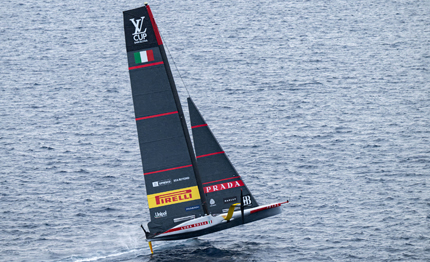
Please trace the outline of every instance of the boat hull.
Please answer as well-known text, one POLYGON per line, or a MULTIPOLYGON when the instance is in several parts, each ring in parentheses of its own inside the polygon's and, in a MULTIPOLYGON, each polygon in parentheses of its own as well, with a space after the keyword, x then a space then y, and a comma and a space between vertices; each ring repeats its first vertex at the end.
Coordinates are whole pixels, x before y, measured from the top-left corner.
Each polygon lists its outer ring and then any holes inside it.
MULTIPOLYGON (((147 241, 157 241, 178 240, 197 237, 234 227, 243 224, 242 219, 241 211, 234 211, 232 218, 228 221, 224 219, 228 214, 215 215, 209 215, 201 217, 185 222, 163 233, 147 238, 147 241)), ((249 223, 272 216, 282 213, 281 205, 285 203, 278 203, 267 205, 245 210, 244 215, 244 224, 249 223)))

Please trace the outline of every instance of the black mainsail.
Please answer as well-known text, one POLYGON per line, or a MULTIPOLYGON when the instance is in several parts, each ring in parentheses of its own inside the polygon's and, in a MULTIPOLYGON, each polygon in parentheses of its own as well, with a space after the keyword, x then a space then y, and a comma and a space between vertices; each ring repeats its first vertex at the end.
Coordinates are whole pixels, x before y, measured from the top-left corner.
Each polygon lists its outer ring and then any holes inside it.
POLYGON ((148 4, 143 7, 123 12, 128 64, 137 129, 151 221, 148 223, 149 233, 145 230, 147 240, 174 240, 194 237, 215 232, 275 215, 281 212, 281 205, 287 202, 258 206, 256 201, 227 157, 190 97, 188 101, 196 156, 193 147, 174 81, 160 35, 148 4))
POLYGON ((250 208, 258 206, 256 201, 231 163, 223 149, 221 147, 197 108, 191 98, 187 98, 190 115, 190 118, 196 156, 199 169, 202 180, 203 187, 209 203, 210 213, 225 213, 232 203, 240 202, 241 193, 243 194, 244 208, 250 208))
POLYGON ((160 35, 148 4, 146 6, 124 12, 124 23, 128 62, 135 115, 147 193, 151 221, 148 226, 151 233, 163 232, 177 224, 189 219, 201 216, 208 212, 204 199, 204 195, 201 190, 195 158, 182 109, 160 35))

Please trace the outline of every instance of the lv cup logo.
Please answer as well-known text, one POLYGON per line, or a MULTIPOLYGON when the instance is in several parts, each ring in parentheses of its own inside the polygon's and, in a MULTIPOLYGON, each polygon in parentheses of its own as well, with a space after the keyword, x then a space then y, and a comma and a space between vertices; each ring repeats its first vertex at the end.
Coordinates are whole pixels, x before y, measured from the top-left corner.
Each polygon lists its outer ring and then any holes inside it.
POLYGON ((134 42, 135 40, 134 44, 136 44, 149 41, 145 38, 147 37, 146 31, 147 29, 146 27, 142 33, 143 21, 145 17, 146 16, 143 16, 139 19, 135 20, 134 18, 130 19, 130 20, 133 24, 135 28, 135 32, 131 35, 133 35, 134 42))

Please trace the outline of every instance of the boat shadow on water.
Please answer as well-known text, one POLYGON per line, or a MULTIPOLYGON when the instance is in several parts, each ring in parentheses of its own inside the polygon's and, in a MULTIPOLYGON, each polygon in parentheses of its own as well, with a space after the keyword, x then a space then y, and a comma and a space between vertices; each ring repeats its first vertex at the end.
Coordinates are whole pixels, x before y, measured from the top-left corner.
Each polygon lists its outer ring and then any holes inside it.
POLYGON ((226 247, 216 247, 211 241, 207 241, 196 238, 187 240, 180 243, 166 242, 165 245, 159 247, 155 253, 151 255, 149 261, 156 262, 181 261, 197 261, 201 262, 208 261, 253 261, 252 256, 253 258, 252 251, 248 249, 251 246, 260 245, 257 243, 236 243, 226 247))

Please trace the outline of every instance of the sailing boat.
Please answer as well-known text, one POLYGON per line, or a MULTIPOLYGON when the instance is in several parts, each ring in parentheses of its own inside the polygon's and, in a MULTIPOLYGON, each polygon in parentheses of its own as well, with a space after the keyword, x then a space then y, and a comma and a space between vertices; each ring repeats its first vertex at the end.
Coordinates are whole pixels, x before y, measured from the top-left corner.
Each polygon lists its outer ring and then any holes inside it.
POLYGON ((231 163, 216 139, 191 98, 187 99, 194 143, 193 147, 177 91, 160 35, 149 5, 123 12, 129 70, 137 129, 151 221, 147 224, 148 230, 143 227, 148 242, 160 240, 176 240, 200 236, 258 220, 281 213, 281 205, 288 202, 275 203, 267 205, 259 205, 231 163))

